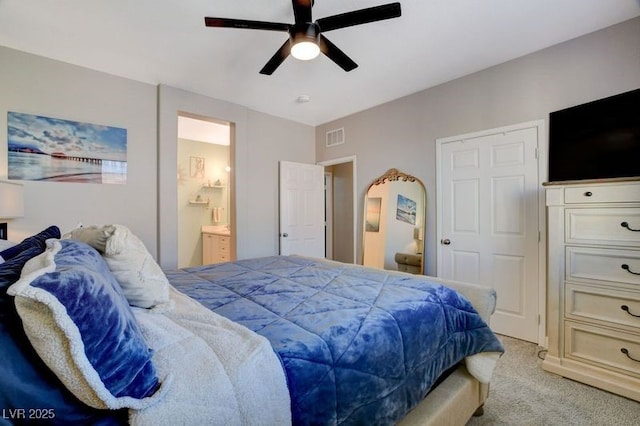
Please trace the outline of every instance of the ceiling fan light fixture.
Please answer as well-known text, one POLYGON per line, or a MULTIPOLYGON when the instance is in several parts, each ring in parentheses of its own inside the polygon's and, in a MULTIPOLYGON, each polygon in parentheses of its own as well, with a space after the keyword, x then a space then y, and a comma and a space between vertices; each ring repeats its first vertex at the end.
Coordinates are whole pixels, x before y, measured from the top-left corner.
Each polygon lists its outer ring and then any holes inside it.
POLYGON ((294 43, 291 49, 291 53, 294 58, 301 60, 309 60, 313 59, 319 55, 320 51, 318 44, 314 41, 304 40, 294 42, 294 43))
POLYGON ((292 41, 291 54, 294 58, 301 60, 311 60, 318 56, 320 52, 320 30, 316 23, 305 23, 307 24, 296 25, 293 35, 292 41))
POLYGON ((359 66, 341 50, 321 34, 321 29, 325 32, 353 26, 395 18, 401 16, 401 4, 397 2, 357 10, 326 17, 313 22, 312 15, 312 9, 315 0, 292 0, 292 7, 295 20, 293 24, 227 18, 205 17, 205 26, 210 27, 217 27, 262 30, 284 32, 288 33, 287 39, 259 72, 264 75, 271 75, 285 60, 290 55, 301 60, 309 60, 318 56, 321 52, 346 72, 351 71, 359 66))

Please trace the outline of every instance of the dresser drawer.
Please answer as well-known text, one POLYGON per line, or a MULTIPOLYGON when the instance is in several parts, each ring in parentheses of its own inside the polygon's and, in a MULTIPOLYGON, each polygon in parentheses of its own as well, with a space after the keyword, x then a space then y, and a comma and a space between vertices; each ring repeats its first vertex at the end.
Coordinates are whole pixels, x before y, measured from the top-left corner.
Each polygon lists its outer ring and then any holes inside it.
POLYGON ((640 208, 574 208, 565 210, 565 241, 570 244, 595 244, 640 247, 640 208))
POLYGON ((621 326, 628 327, 630 331, 640 332, 640 293, 628 292, 617 290, 567 283, 565 287, 566 292, 565 301, 565 314, 569 318, 585 321, 603 321, 609 323, 613 326, 621 326))
POLYGON ((566 249, 566 279, 569 281, 598 281, 620 283, 635 285, 640 289, 640 251, 630 250, 603 249, 593 248, 568 246, 566 249))
POLYGON ((619 184, 595 185, 587 185, 571 186, 565 187, 564 192, 565 203, 569 204, 582 203, 619 203, 640 202, 640 186, 636 183, 621 183, 619 184))
POLYGON ((640 377, 640 336, 629 333, 625 333, 603 328, 566 321, 565 326, 565 353, 566 357, 599 365, 605 368, 617 370, 621 373, 640 377))

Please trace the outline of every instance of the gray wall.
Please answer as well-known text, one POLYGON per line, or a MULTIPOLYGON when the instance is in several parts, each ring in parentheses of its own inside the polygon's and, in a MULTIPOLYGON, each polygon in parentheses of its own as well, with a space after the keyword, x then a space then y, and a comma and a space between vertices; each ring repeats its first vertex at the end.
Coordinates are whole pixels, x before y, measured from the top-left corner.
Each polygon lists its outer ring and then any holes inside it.
POLYGON ((232 189, 237 206, 235 226, 237 233, 237 252, 239 258, 278 254, 278 160, 314 163, 315 159, 313 127, 253 111, 245 107, 161 85, 154 86, 6 48, 0 46, 0 130, 0 154, 0 178, 7 177, 7 110, 126 128, 128 137, 127 153, 128 171, 127 185, 108 185, 25 181, 25 217, 9 222, 9 240, 18 241, 52 224, 58 225, 64 233, 82 221, 85 225, 115 223, 125 224, 140 237, 152 254, 166 267, 177 267, 177 119, 179 111, 227 121, 234 124, 235 142, 231 164, 235 178, 232 189))
POLYGON ((126 185, 24 181, 25 203, 25 218, 9 221, 9 240, 18 241, 52 224, 58 225, 64 233, 81 222, 87 225, 94 224, 117 223, 128 225, 142 240, 153 254, 157 249, 157 161, 156 90, 154 86, 98 72, 6 48, 0 46, 0 177, 7 177, 7 110, 83 122, 127 128, 127 154, 128 172, 126 185))
MULTIPOLYGON (((452 136, 514 124, 542 119, 547 120, 549 112, 640 87, 640 18, 631 20, 432 88, 317 127, 316 132, 316 159, 322 161, 352 155, 357 155, 358 211, 359 227, 362 228, 363 202, 364 194, 371 181, 392 167, 420 178, 425 183, 427 195, 426 274, 436 275, 436 216, 435 193, 436 189, 435 142, 437 138, 452 136), (345 129, 346 144, 325 148, 325 132, 341 127, 345 129)), ((358 252, 361 253, 361 234, 358 240, 358 252)))

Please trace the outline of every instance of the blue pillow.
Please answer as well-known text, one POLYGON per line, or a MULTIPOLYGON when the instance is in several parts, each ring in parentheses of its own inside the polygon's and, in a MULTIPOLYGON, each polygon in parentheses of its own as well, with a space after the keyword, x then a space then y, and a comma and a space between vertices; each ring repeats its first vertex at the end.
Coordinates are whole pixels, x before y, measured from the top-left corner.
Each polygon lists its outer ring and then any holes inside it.
POLYGON ((0 264, 0 317, 3 318, 12 311, 15 311, 13 303, 13 297, 8 296, 6 292, 9 287, 19 279, 24 264, 30 259, 40 254, 44 250, 37 247, 31 247, 26 250, 14 256, 9 260, 0 264))
POLYGON ((39 356, 74 395, 86 404, 96 408, 131 408, 142 409, 154 403, 164 392, 157 392, 159 385, 152 359, 152 351, 148 348, 135 318, 115 278, 99 253, 87 244, 73 240, 52 240, 44 253, 26 264, 20 280, 10 287, 8 293, 16 297, 15 303, 26 333, 39 356))
POLYGON ((0 265, 0 345, 3 361, 0 365, 0 407, 5 410, 5 414, 18 413, 23 410, 48 408, 55 416, 47 420, 47 424, 55 425, 78 424, 91 424, 114 425, 127 423, 127 410, 112 411, 98 410, 87 406, 71 394, 39 357, 31 345, 25 333, 11 296, 5 294, 8 287, 17 281, 25 262, 43 252, 44 243, 42 247, 32 246, 21 252, 13 255, 11 259, 0 265))
POLYGON ((54 238, 59 239, 61 235, 58 226, 50 226, 37 234, 25 239, 20 243, 5 250, 0 252, 0 256, 6 261, 11 259, 24 251, 35 247, 40 249, 40 252, 44 251, 45 247, 45 243, 47 239, 54 238))

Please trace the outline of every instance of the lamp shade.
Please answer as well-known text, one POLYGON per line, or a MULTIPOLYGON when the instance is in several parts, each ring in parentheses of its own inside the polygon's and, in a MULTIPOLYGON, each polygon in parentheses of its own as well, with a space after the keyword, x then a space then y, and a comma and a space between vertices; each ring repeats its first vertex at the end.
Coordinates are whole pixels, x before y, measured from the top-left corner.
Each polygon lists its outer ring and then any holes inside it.
POLYGON ((23 184, 0 180, 0 219, 7 219, 16 218, 24 216, 24 207, 23 184))

